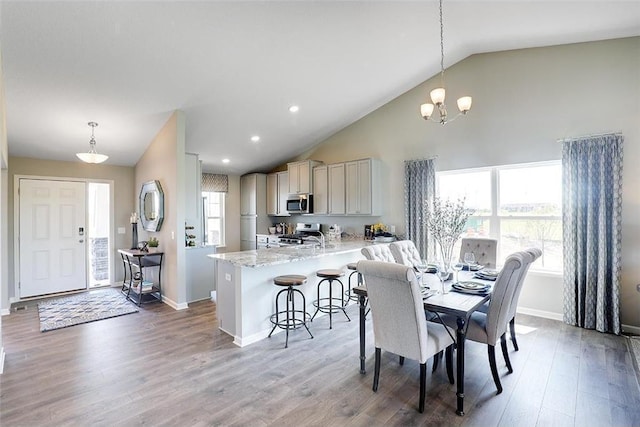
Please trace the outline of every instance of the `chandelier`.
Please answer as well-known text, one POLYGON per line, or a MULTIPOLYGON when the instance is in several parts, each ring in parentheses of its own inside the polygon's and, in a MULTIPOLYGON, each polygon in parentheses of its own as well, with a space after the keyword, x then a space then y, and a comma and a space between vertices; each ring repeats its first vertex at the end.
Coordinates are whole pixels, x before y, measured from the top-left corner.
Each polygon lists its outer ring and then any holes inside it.
POLYGON ((433 90, 430 93, 432 103, 426 103, 421 105, 421 114, 424 119, 438 122, 443 125, 454 120, 461 115, 465 115, 470 110, 472 102, 472 98, 469 96, 460 97, 457 101, 457 105, 460 112, 450 120, 448 120, 446 107, 444 103, 445 99, 444 78, 444 53, 443 30, 442 0, 439 1, 440 8, 440 36, 441 58, 440 64, 441 66, 440 78, 441 82, 441 87, 433 90), (435 107, 437 107, 439 115, 439 120, 431 118, 435 107))
POLYGON ((94 135, 94 130, 99 124, 95 122, 89 122, 88 124, 92 129, 92 133, 90 141, 89 140, 90 147, 89 151, 85 153, 76 153, 76 156, 81 160, 87 163, 101 163, 107 160, 109 156, 102 154, 98 154, 95 147, 96 143, 94 135))

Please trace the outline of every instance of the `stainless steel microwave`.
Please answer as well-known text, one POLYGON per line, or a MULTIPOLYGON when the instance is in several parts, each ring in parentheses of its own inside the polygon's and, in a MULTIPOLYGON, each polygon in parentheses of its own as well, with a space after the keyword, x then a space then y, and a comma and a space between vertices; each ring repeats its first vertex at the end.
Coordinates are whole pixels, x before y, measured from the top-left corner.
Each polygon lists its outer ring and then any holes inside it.
POLYGON ((297 195, 291 195, 287 201, 286 207, 288 213, 309 214, 313 213, 313 194, 299 194, 297 195))

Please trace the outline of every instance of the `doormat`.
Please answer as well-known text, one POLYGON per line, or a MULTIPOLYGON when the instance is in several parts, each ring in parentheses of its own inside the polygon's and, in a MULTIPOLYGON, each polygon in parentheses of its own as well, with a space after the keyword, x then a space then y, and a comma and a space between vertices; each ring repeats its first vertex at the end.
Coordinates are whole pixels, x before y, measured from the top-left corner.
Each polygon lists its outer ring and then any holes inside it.
POLYGON ((38 309, 40 321, 40 331, 44 332, 90 322, 138 312, 138 308, 123 295, 118 289, 108 288, 45 301, 38 304, 38 309))

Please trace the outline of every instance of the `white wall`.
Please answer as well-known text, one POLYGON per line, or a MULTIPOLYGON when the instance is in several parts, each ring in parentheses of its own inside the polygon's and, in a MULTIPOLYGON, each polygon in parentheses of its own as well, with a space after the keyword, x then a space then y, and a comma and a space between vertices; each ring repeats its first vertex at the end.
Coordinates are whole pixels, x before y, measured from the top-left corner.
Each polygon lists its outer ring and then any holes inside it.
MULTIPOLYGON (((621 130, 625 137, 623 197, 623 266, 621 295, 623 324, 640 327, 640 293, 636 292, 635 285, 640 282, 640 179, 635 166, 640 163, 640 37, 616 40, 473 55, 446 70, 447 104, 451 113, 456 110, 455 100, 462 95, 473 95, 473 107, 468 115, 444 126, 425 122, 419 114, 419 105, 428 99, 429 91, 439 85, 437 76, 404 94, 333 136, 303 156, 329 163, 367 157, 381 158, 383 165, 382 191, 385 203, 380 221, 397 225, 399 233, 404 230, 403 191, 403 160, 437 156, 437 170, 447 170, 561 159, 561 144, 556 141, 561 138, 621 130)), ((562 283, 560 277, 533 276, 525 285, 519 305, 541 312, 560 314, 562 306, 562 283)), ((365 218, 346 220, 356 230, 378 218, 365 218)))

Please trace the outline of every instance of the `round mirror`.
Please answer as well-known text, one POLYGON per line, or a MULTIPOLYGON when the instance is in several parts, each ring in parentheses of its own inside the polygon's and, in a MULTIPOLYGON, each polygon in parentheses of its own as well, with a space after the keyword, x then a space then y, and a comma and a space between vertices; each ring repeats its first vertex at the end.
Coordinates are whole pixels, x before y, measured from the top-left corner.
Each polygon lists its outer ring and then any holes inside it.
POLYGON ((164 209, 164 197, 161 185, 157 180, 144 183, 141 189, 139 199, 140 209, 140 217, 143 228, 147 231, 159 231, 162 225, 164 209))

